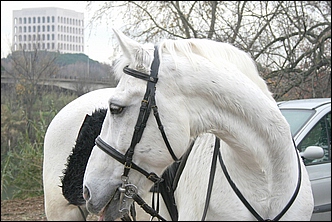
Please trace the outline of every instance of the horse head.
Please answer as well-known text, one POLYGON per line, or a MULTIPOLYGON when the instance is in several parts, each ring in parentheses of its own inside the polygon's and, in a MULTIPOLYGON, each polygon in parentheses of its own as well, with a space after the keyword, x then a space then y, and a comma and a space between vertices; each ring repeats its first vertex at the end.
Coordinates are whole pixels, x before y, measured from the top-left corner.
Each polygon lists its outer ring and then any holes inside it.
MULTIPOLYGON (((84 194, 87 201, 87 207, 89 211, 98 214, 103 214, 107 218, 112 220, 121 217, 133 200, 124 196, 119 190, 132 184, 140 196, 147 192, 155 181, 151 181, 154 175, 161 175, 163 171, 173 160, 172 155, 178 157, 183 153, 189 142, 190 136, 188 114, 180 111, 184 109, 184 104, 180 99, 168 100, 168 91, 155 91, 158 77, 151 81, 149 76, 152 62, 156 59, 154 46, 150 44, 140 44, 128 38, 121 33, 115 32, 124 55, 119 61, 116 67, 116 74, 119 79, 119 83, 109 101, 108 111, 100 133, 99 139, 113 148, 122 155, 120 162, 100 148, 93 148, 86 170, 84 181, 84 194), (161 134, 158 127, 162 127, 167 136, 167 141, 172 147, 171 156, 161 134), (160 126, 152 117, 154 112, 160 112, 160 121, 173 119, 160 126), (131 168, 133 164, 148 173, 153 172, 152 175, 143 175, 140 171, 131 168), (135 73, 131 75, 125 74, 123 70, 135 73), (130 169, 128 173, 124 176, 124 169, 130 169), (159 100, 163 101, 164 105, 159 106, 159 100), (141 77, 134 77, 136 71, 141 77)), ((155 71, 162 71, 161 67, 155 71)), ((166 83, 165 87, 169 87, 166 83)))

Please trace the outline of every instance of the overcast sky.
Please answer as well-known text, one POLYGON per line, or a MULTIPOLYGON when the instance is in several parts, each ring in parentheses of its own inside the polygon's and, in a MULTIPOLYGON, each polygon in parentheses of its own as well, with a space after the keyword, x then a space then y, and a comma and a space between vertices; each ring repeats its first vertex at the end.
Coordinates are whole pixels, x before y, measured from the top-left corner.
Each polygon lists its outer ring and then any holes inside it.
MULTIPOLYGON (((5 57, 9 54, 10 50, 9 46, 12 41, 12 32, 13 10, 20 10, 24 8, 51 7, 56 7, 73 10, 77 12, 84 12, 84 24, 87 25, 90 18, 93 12, 89 12, 86 8, 87 2, 85 1, 1 1, 1 58, 5 57)), ((100 23, 98 22, 93 29, 87 27, 85 29, 85 52, 91 59, 110 64, 112 63, 112 59, 110 58, 113 54, 113 50, 112 41, 113 34, 110 25, 108 25, 104 22, 100 23)), ((118 28, 122 24, 117 24, 118 28)))

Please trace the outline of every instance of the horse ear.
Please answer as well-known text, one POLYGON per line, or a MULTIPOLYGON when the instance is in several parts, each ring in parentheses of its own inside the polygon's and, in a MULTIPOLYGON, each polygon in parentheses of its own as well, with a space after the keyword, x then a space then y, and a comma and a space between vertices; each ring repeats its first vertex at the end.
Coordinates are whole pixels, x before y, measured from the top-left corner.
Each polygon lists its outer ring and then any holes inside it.
POLYGON ((113 28, 113 30, 121 48, 123 52, 126 57, 131 59, 133 58, 132 56, 136 54, 136 53, 142 46, 141 44, 133 40, 126 36, 120 31, 113 28))

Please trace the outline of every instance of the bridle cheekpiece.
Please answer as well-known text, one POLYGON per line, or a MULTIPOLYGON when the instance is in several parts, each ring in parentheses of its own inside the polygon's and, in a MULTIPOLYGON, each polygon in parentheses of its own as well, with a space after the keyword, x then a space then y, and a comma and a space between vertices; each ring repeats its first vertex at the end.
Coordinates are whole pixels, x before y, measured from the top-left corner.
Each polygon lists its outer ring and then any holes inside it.
MULTIPOLYGON (((133 161, 133 157, 135 148, 138 142, 139 143, 145 128, 148 119, 152 110, 163 138, 168 149, 174 161, 178 160, 173 151, 170 145, 161 122, 156 104, 155 97, 156 84, 158 81, 158 72, 160 63, 158 51, 158 47, 155 45, 154 55, 154 59, 151 65, 151 74, 149 75, 130 68, 127 66, 123 68, 124 73, 143 80, 147 81, 146 91, 141 103, 140 110, 134 130, 133 136, 129 147, 124 155, 108 144, 98 136, 95 141, 96 145, 105 152, 124 165, 124 171, 121 177, 122 182, 122 186, 117 189, 121 192, 121 200, 125 201, 124 198, 133 198, 145 210, 153 217, 157 217, 162 220, 165 220, 153 208, 149 207, 137 193, 137 187, 133 184, 129 183, 129 178, 128 176, 130 169, 134 169, 143 174, 156 185, 157 185, 164 180, 152 172, 148 172, 137 165, 133 161)), ((120 207, 120 211, 129 211, 129 209, 124 209, 120 207)))

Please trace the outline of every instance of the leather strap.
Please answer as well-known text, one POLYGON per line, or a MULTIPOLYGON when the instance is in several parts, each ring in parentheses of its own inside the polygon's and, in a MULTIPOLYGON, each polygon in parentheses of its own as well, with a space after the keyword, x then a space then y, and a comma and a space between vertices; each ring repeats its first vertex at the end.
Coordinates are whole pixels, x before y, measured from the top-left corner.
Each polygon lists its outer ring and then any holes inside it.
MULTIPOLYGON (((111 156, 118 161, 123 164, 124 164, 126 160, 124 155, 119 152, 115 149, 100 138, 100 136, 98 136, 95 141, 96 145, 106 153, 111 156)), ((163 179, 159 177, 154 173, 149 173, 134 163, 132 161, 131 167, 144 175, 150 180, 155 183, 161 181, 159 182, 163 181, 163 179)))
POLYGON ((233 190, 237 195, 239 198, 247 208, 255 217, 258 221, 278 221, 287 211, 293 203, 298 195, 301 183, 301 174, 302 176, 301 170, 300 159, 297 153, 297 149, 293 138, 293 142, 295 149, 296 154, 298 158, 297 157, 298 163, 298 170, 299 172, 297 185, 293 195, 292 196, 290 200, 284 208, 275 218, 271 219, 263 219, 253 208, 244 197, 240 191, 230 177, 227 170, 225 165, 222 159, 221 152, 218 153, 219 161, 225 176, 227 179, 233 190))
POLYGON ((213 183, 215 174, 216 166, 216 162, 218 154, 219 153, 220 155, 220 149, 219 151, 220 145, 220 141, 216 136, 215 142, 215 146, 212 159, 210 174, 209 181, 206 198, 205 205, 201 221, 204 221, 206 216, 209 204, 212 191, 213 183))

